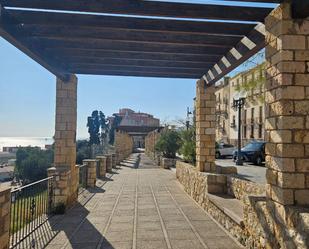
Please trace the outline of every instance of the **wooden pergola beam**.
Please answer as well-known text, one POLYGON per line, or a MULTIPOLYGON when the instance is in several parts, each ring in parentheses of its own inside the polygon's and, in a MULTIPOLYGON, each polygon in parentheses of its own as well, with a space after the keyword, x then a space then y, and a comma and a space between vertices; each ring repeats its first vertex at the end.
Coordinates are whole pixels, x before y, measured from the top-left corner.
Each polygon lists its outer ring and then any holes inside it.
POLYGON ((133 0, 103 0, 99 1, 95 0, 76 0, 72 1, 56 0, 45 1, 39 0, 23 1, 25 0, 1 0, 0 2, 5 6, 22 8, 41 9, 86 12, 132 15, 149 16, 169 17, 180 18, 209 19, 222 20, 253 21, 263 21, 264 19, 271 10, 271 8, 244 7, 208 4, 173 3, 169 2, 141 1, 133 0))
POLYGON ((202 77, 206 84, 205 86, 208 87, 214 84, 223 77, 230 72, 247 60, 266 46, 265 37, 265 28, 264 24, 259 24, 244 38, 233 48, 216 64, 202 77))
POLYGON ((85 40, 74 39, 66 40, 51 38, 42 38, 40 39, 28 38, 27 41, 32 44, 41 44, 46 48, 74 48, 78 49, 105 50, 111 50, 145 52, 160 52, 180 54, 206 54, 223 55, 228 51, 231 46, 219 47, 214 47, 211 45, 204 45, 206 46, 198 45, 172 44, 167 44, 147 42, 132 42, 111 40, 83 39, 85 40))
POLYGON ((8 18, 12 19, 6 15, 6 11, 3 9, 1 5, 0 6, 0 36, 10 43, 22 52, 28 56, 39 64, 57 77, 64 81, 66 81, 70 79, 70 73, 57 66, 56 65, 51 58, 47 58, 43 50, 42 51, 39 46, 35 48, 31 46, 31 45, 19 40, 17 37, 17 31, 13 29, 8 29, 4 21, 8 19, 8 18))
POLYGON ((229 46, 236 45, 239 40, 239 36, 226 36, 203 34, 198 33, 193 35, 180 32, 179 33, 173 32, 173 33, 162 31, 162 32, 134 30, 116 29, 111 28, 85 27, 76 28, 75 26, 53 25, 46 25, 23 24, 13 27, 19 30, 21 36, 25 37, 44 38, 53 38, 66 40, 79 39, 81 40, 86 39, 95 39, 112 40, 129 41, 161 43, 180 44, 210 45, 215 46, 229 46))
POLYGON ((74 72, 78 71, 78 72, 82 73, 83 71, 92 70, 97 70, 97 71, 101 70, 112 71, 131 71, 144 72, 165 73, 171 73, 188 74, 199 75, 200 77, 207 68, 189 68, 167 67, 154 66, 150 67, 144 66, 113 65, 109 65, 87 64, 70 64, 72 65, 68 65, 69 71, 74 72))
POLYGON ((133 60, 150 61, 155 60, 153 61, 172 62, 188 62, 211 63, 215 63, 223 56, 217 55, 212 55, 204 54, 206 55, 196 54, 187 54, 169 53, 157 52, 129 51, 107 50, 75 49, 77 48, 47 48, 46 50, 48 53, 57 54, 61 60, 62 57, 67 58, 71 58, 76 57, 96 60, 101 58, 114 59, 122 59, 126 60, 129 59, 133 60))
POLYGON ((93 75, 97 75, 118 76, 122 76, 143 77, 148 77, 165 78, 169 78, 190 79, 196 79, 200 78, 200 74, 192 74, 178 73, 158 72, 145 72, 135 71, 109 70, 99 69, 101 70, 90 69, 84 70, 86 69, 82 70, 78 70, 74 71, 76 74, 93 75))
POLYGON ((71 57, 63 58, 63 61, 68 65, 73 67, 78 66, 79 67, 83 65, 95 65, 98 67, 103 67, 108 65, 113 66, 125 66, 148 67, 155 67, 178 68, 182 68, 187 69, 185 68, 197 69, 197 68, 205 70, 207 68, 208 68, 214 64, 210 62, 206 63, 207 62, 174 61, 150 60, 139 60, 127 58, 128 59, 120 58, 99 58, 79 57, 73 56, 71 57))
POLYGON ((127 17, 80 14, 62 13, 38 11, 12 10, 11 9, 6 11, 22 24, 31 24, 51 26, 56 25, 64 26, 69 25, 73 28, 87 27, 96 28, 109 28, 131 30, 140 30, 162 32, 178 32, 192 34, 212 34, 228 36, 230 35, 242 37, 248 33, 254 28, 255 24, 241 23, 207 22, 203 21, 174 20, 160 19, 127 17))

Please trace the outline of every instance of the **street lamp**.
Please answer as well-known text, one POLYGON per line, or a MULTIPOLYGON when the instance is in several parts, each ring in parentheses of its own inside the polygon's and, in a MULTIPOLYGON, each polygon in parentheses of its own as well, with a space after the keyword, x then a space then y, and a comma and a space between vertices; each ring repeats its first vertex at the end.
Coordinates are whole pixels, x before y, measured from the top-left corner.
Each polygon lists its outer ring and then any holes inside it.
POLYGON ((237 110, 238 108, 238 149, 237 156, 236 165, 243 165, 243 161, 241 155, 241 110, 243 107, 245 103, 245 95, 243 92, 239 92, 234 95, 232 107, 237 110))
POLYGON ((189 108, 188 106, 187 108, 187 112, 186 127, 187 131, 188 130, 190 126, 190 116, 192 113, 189 108))

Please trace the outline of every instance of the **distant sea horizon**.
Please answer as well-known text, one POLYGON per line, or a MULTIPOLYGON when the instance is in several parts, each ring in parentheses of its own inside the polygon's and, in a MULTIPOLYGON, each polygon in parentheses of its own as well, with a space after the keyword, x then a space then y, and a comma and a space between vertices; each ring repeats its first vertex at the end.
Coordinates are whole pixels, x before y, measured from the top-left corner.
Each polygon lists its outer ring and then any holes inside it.
MULTIPOLYGON (((51 137, 6 137, 2 136, 1 138, 0 136, 0 149, 1 153, 3 151, 3 147, 26 146, 37 146, 43 148, 46 146, 44 145, 49 145, 53 143, 54 141, 55 140, 51 137)), ((78 140, 83 139, 87 139, 85 138, 78 138, 78 140)))

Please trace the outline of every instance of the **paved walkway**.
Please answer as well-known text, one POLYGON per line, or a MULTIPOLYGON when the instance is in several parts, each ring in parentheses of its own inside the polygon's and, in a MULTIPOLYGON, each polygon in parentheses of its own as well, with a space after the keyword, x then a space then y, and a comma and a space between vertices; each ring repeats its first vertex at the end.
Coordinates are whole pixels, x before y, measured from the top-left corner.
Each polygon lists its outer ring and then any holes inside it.
MULTIPOLYGON (((53 231, 49 236, 51 241, 46 248, 53 249, 95 249, 170 249, 179 249, 226 248, 231 249, 240 248, 217 224, 186 195, 175 178, 175 174, 171 171, 162 169, 156 166, 143 154, 133 154, 117 171, 108 182, 99 181, 97 188, 89 191, 90 196, 85 205, 76 206, 65 215, 57 217, 58 222, 50 225, 53 231)), ((39 241, 36 241, 36 248, 40 248, 39 241)))

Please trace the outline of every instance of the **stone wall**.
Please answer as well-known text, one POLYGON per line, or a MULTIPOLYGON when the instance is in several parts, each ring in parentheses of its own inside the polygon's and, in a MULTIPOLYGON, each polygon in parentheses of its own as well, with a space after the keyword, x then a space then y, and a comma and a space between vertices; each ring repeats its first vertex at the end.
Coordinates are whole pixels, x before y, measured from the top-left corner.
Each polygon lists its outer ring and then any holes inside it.
POLYGON ((304 208, 287 207, 279 213, 275 207, 268 202, 265 193, 265 186, 241 179, 233 175, 223 175, 200 172, 192 165, 183 162, 177 161, 176 166, 176 177, 183 186, 185 191, 206 211, 223 226, 241 243, 247 248, 260 248, 277 249, 281 248, 288 249, 302 249, 309 248, 309 214, 308 209, 304 208), (224 209, 219 206, 214 204, 209 194, 218 192, 216 194, 227 193, 241 201, 243 209, 243 221, 238 223, 224 212, 224 209), (210 187, 211 185, 220 187, 210 187))
POLYGON ((129 156, 133 151, 134 146, 133 143, 133 138, 127 133, 123 131, 117 131, 115 134, 115 145, 114 143, 116 154, 117 156, 115 157, 117 161, 117 165, 118 164, 129 156))
POLYGON ((9 247, 9 236, 10 218, 10 214, 11 194, 11 188, 9 187, 4 187, 0 186, 0 249, 8 249, 9 247))

